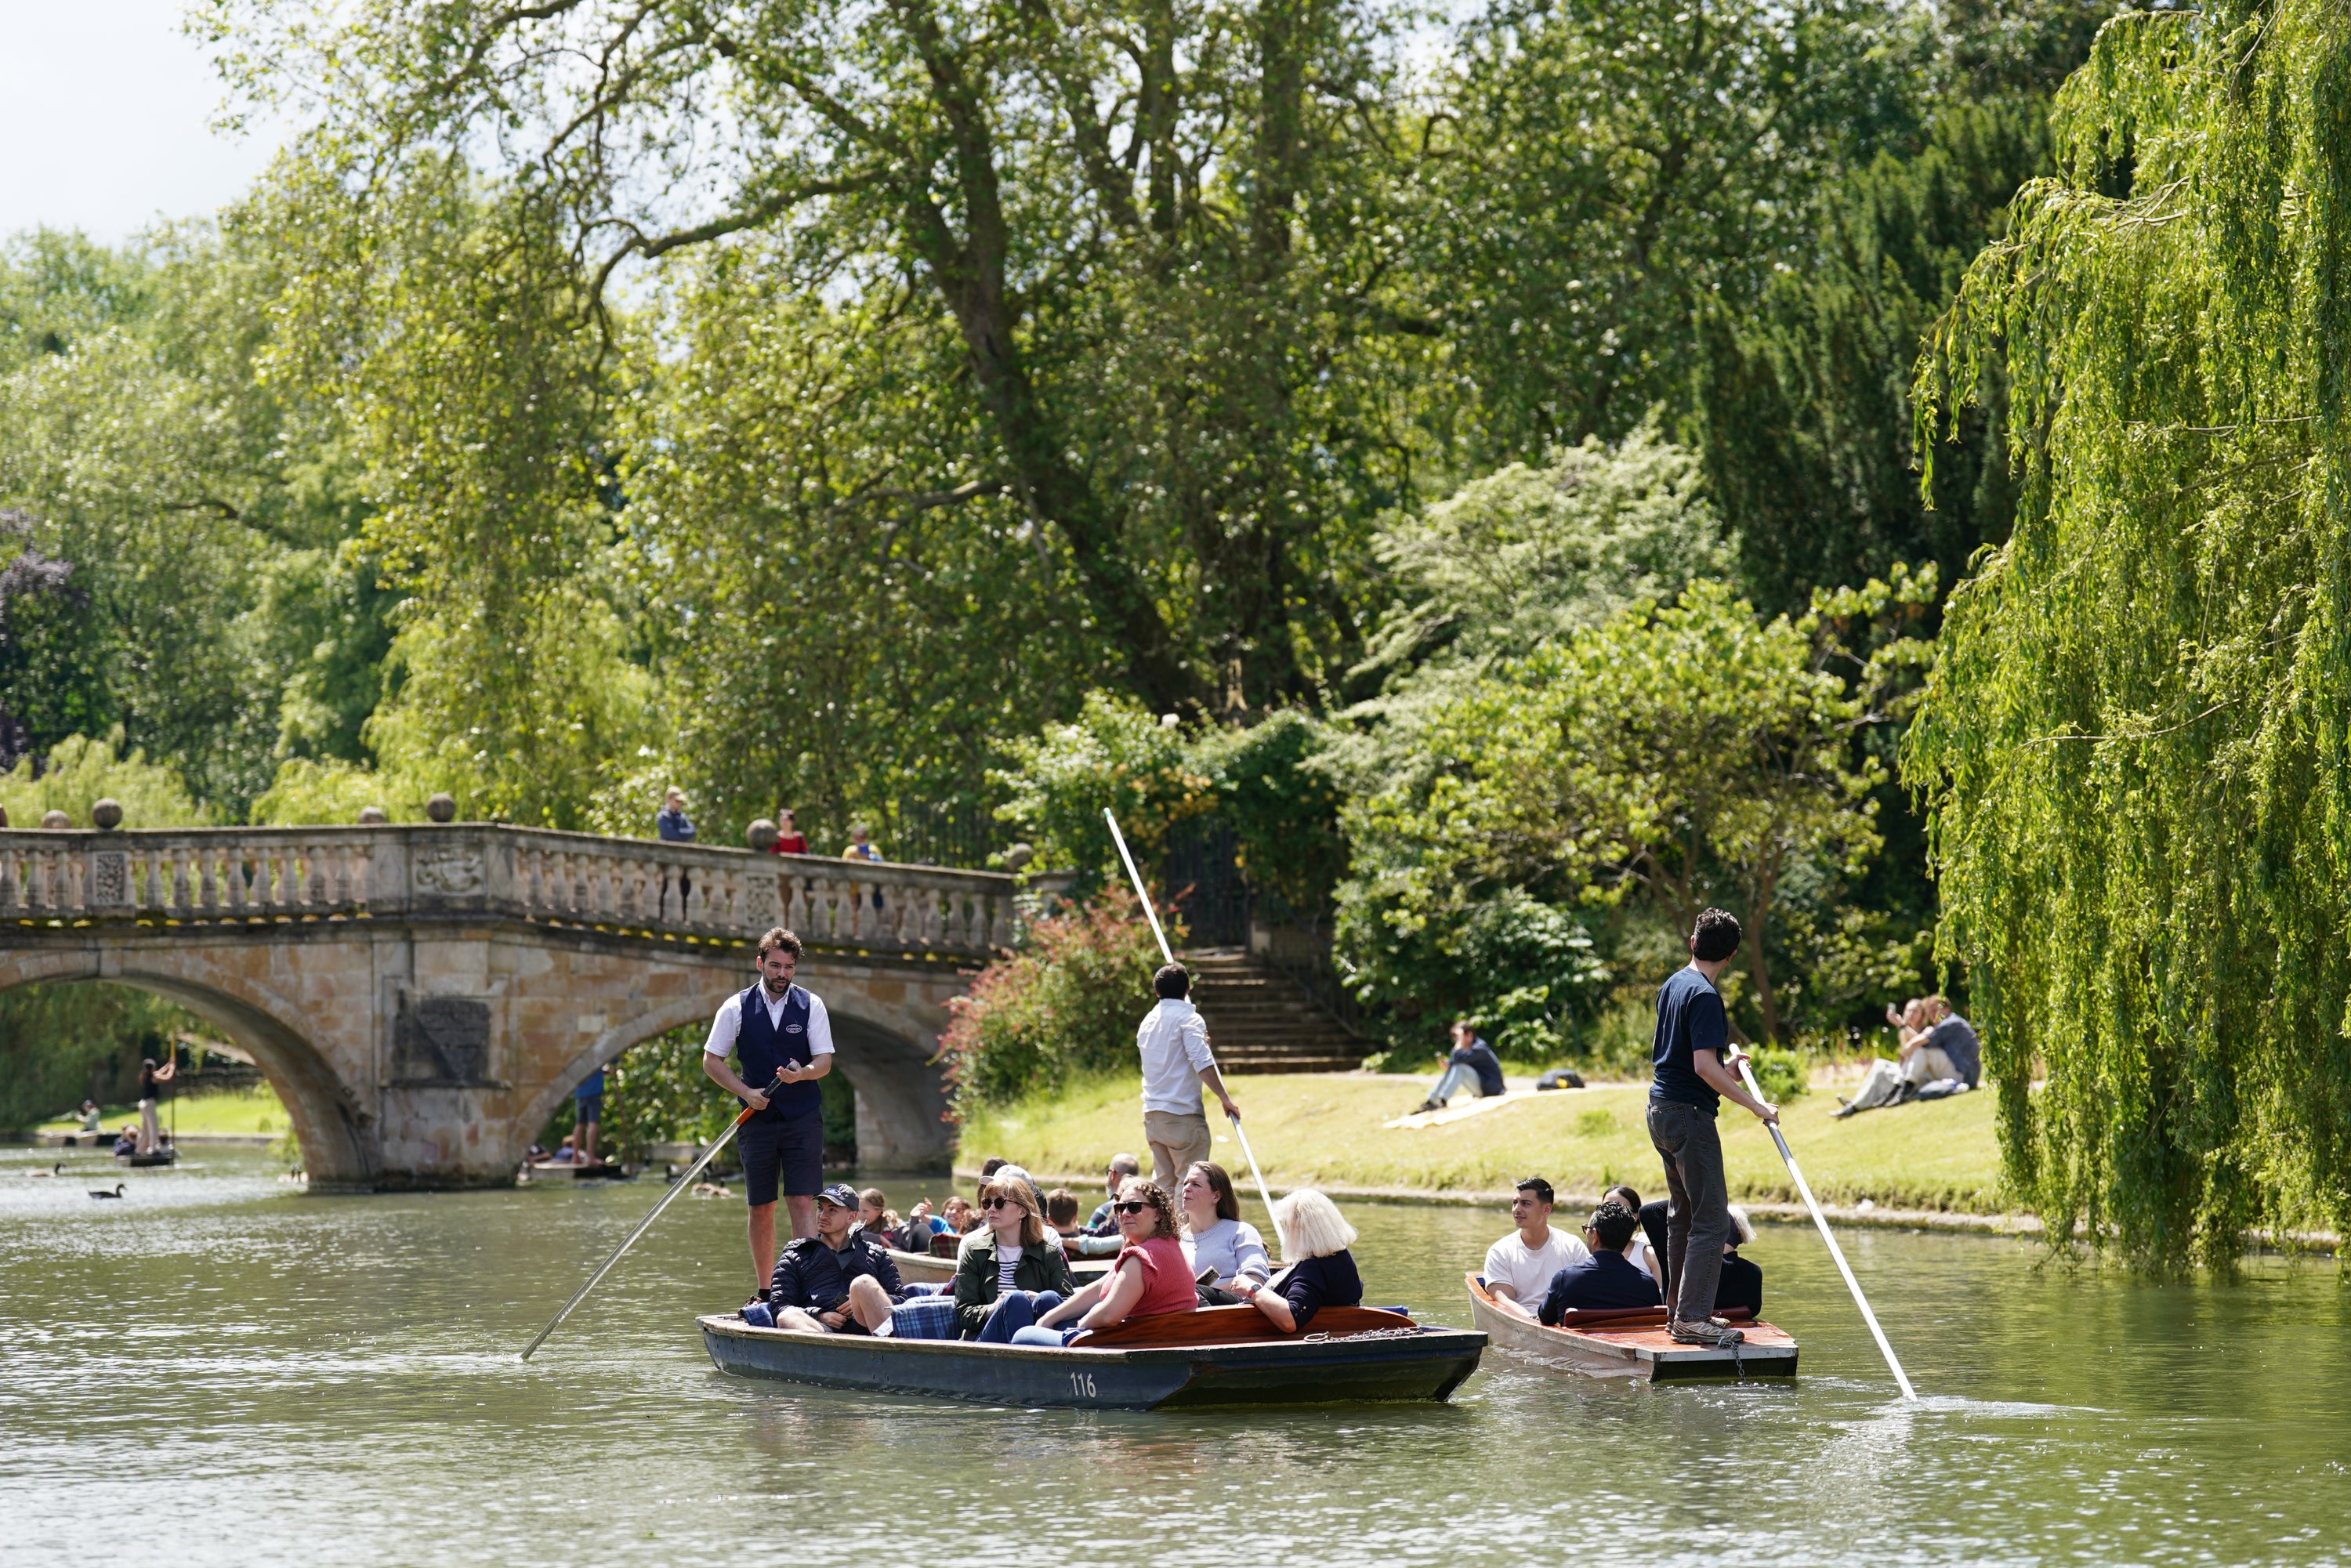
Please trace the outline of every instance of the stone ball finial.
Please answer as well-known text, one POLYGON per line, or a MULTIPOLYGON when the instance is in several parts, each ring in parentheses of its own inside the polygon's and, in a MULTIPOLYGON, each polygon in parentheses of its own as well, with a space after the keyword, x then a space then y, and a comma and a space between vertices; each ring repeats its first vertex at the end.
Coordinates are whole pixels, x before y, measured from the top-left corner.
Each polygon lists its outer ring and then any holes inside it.
POLYGON ((1004 852, 1003 858, 1004 867, 1008 871, 1017 873, 1028 866, 1034 859, 1034 849, 1027 842, 1016 842, 1004 852))
POLYGON ((119 827, 123 818, 123 809, 119 801, 110 796, 98 800, 91 806, 90 816, 95 826, 101 831, 111 831, 119 827))
POLYGON ((388 821, 387 815, 381 808, 371 805, 360 809, 355 820, 359 825, 370 826, 385 824, 388 821))
POLYGON ((456 804, 453 797, 445 792, 437 792, 431 797, 426 804, 426 814, 431 821, 436 823, 448 823, 454 820, 456 810, 456 804))
POLYGON ((70 820, 63 810, 52 810, 44 813, 40 824, 44 830, 66 830, 71 827, 70 820))
POLYGON ((761 818, 752 821, 747 828, 746 837, 747 847, 754 852, 768 852, 773 850, 780 835, 777 824, 771 820, 761 818))

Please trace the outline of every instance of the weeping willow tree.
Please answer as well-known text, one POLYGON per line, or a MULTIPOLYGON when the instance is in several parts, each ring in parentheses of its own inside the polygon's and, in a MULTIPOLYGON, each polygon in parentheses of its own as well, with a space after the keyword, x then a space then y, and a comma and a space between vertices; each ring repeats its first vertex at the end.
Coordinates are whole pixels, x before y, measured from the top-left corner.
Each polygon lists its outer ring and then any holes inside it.
POLYGON ((2022 493, 2013 534, 1951 601, 1939 667, 1905 750, 1906 778, 1927 797, 1945 910, 1943 958, 1968 977, 1999 1092, 2009 1176, 2061 1236, 2106 1239, 2155 1270, 2229 1265, 2248 1226, 2351 1223, 2351 13, 2327 0, 2224 1, 2207 9, 2119 16, 2060 95, 2052 120, 2060 172, 2019 192, 2008 238, 1980 255, 1921 364, 1921 437, 1946 431, 1998 361, 2007 374, 2011 455, 2022 493))

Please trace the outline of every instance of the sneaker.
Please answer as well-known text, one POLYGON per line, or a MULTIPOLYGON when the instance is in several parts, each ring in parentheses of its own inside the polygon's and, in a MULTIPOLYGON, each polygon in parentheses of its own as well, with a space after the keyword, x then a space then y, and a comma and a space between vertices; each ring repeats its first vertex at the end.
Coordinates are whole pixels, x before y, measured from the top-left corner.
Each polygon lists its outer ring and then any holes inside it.
POLYGON ((1431 1098, 1426 1099, 1417 1106, 1413 1113, 1417 1114, 1432 1113, 1440 1111, 1444 1108, 1442 1102, 1431 1098))
POLYGON ((1675 1321, 1668 1325, 1669 1337, 1674 1343, 1719 1348, 1744 1342, 1743 1332, 1713 1320, 1703 1322, 1675 1321))
POLYGON ((1857 1113, 1859 1108, 1848 1103, 1830 1113, 1833 1119, 1845 1119, 1857 1113))

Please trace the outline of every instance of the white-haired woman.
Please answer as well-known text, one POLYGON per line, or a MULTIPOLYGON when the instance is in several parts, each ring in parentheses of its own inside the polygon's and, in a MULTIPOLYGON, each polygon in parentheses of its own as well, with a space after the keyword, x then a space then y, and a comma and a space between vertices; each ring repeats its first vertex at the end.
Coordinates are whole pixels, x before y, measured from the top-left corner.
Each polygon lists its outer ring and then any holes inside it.
POLYGON ((1358 1234, 1328 1197, 1316 1190, 1303 1189, 1288 1194, 1275 1203, 1272 1213, 1288 1264, 1275 1281, 1258 1289, 1248 1298, 1266 1318, 1286 1332, 1304 1332, 1321 1308, 1360 1306, 1364 1290, 1350 1249, 1358 1234))

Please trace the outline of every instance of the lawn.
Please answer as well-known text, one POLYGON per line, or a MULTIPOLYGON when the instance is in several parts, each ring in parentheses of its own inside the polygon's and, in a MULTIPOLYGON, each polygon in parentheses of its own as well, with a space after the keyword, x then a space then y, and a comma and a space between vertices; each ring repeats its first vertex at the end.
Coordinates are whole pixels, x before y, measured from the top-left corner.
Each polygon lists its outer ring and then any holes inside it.
MULTIPOLYGON (((1606 1085, 1534 1097, 1441 1127, 1388 1130, 1381 1124, 1411 1109, 1427 1088, 1425 1078, 1392 1075, 1328 1074, 1247 1077, 1230 1081, 1265 1175, 1275 1186, 1312 1184, 1432 1192, 1496 1192, 1528 1174, 1546 1176, 1562 1193, 1593 1194, 1620 1179, 1650 1196, 1662 1196, 1659 1166, 1643 1126, 1646 1085, 1606 1085)), ((1823 1087, 1785 1107, 1782 1126, 1815 1192, 1824 1202, 1989 1213, 2001 1212, 1991 1093, 1980 1092, 1835 1120, 1836 1101, 1823 1087)), ((1085 1083, 975 1117, 962 1131, 960 1166, 998 1153, 1041 1173, 1098 1174, 1112 1153, 1124 1148, 1148 1157, 1140 1142, 1139 1079, 1130 1076, 1085 1083)), ((1796 1197, 1767 1134, 1752 1117, 1727 1104, 1720 1117, 1730 1191, 1738 1198, 1792 1202, 1796 1197)), ((1238 1172, 1246 1166, 1220 1115, 1214 1115, 1217 1159, 1238 1172)))
MULTIPOLYGON (((212 1093, 179 1100, 176 1109, 176 1131, 183 1134, 284 1134, 290 1130, 290 1122, 276 1093, 263 1083, 246 1090, 225 1093, 212 1093)), ((138 1120, 136 1104, 106 1106, 103 1114, 103 1125, 111 1132, 138 1120)), ((58 1133, 77 1131, 78 1121, 66 1116, 43 1123, 39 1130, 58 1133)), ((173 1126, 173 1104, 167 1100, 158 1109, 166 1128, 173 1126)))

